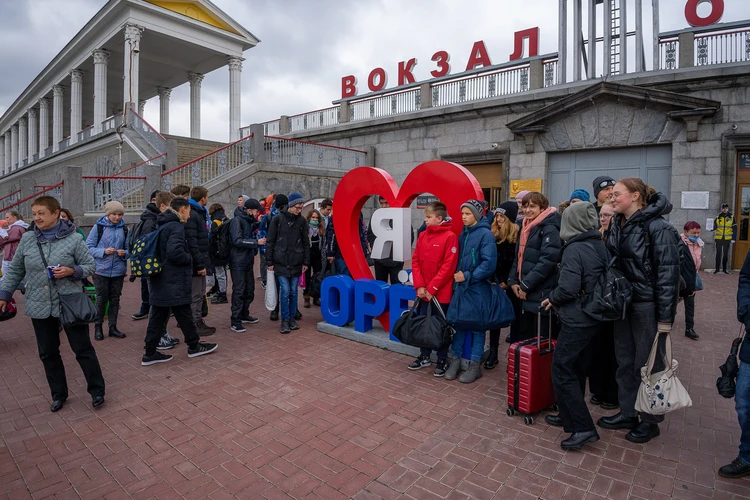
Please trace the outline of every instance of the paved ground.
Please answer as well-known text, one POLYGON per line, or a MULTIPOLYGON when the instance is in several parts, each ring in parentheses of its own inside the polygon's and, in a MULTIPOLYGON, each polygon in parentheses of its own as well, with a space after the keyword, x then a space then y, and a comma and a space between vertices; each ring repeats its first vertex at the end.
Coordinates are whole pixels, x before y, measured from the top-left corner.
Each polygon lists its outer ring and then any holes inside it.
MULTIPOLYGON (((433 378, 430 370, 406 371, 409 358, 317 332, 318 310, 305 310, 301 331, 282 337, 263 311, 262 321, 241 335, 229 331, 228 306, 214 306, 207 322, 220 328, 214 338, 221 348, 211 356, 188 360, 184 343, 170 352, 177 357, 168 364, 140 367, 144 323, 129 320, 138 303, 138 284, 127 284, 121 329, 129 335, 125 340, 107 338, 96 345, 107 383, 107 402, 99 411, 92 410, 80 371, 66 343, 62 347, 72 393, 63 411, 49 413, 49 394, 29 320, 21 316, 0 326, 0 498, 321 498, 325 499, 538 498, 750 498, 750 479, 724 480, 715 471, 736 456, 739 432, 732 401, 719 397, 714 386, 718 370, 739 327, 734 315, 737 275, 703 276, 706 289, 697 300, 699 342, 682 337, 682 317, 676 325, 674 356, 680 363, 679 375, 694 400, 694 407, 668 416, 660 438, 644 446, 625 441, 623 431, 600 430, 602 440, 581 452, 561 452, 561 432, 542 423, 526 426, 519 417, 507 417, 504 363, 471 386, 433 378)), ((252 312, 260 314, 261 301, 257 301, 252 312)))

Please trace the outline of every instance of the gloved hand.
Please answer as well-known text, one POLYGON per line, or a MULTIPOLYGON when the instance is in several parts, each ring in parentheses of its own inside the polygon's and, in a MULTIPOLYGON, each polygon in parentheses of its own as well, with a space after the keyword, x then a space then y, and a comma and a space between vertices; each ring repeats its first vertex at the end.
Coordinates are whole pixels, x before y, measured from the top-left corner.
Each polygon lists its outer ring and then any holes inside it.
POLYGON ((667 333, 667 334, 671 333, 672 328, 672 324, 668 323, 660 323, 662 322, 658 323, 658 327, 657 332, 660 333, 667 333))

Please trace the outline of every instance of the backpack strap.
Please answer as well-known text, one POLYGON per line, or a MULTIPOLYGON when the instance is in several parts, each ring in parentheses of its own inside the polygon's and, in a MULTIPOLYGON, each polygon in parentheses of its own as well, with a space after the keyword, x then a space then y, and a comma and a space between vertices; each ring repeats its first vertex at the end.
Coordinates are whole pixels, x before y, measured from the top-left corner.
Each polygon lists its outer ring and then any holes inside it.
MULTIPOLYGON (((97 239, 96 244, 97 247, 103 236, 104 230, 104 226, 100 225, 101 224, 96 224, 97 230, 97 239)), ((128 232, 129 230, 127 225, 123 225, 124 235, 124 244, 127 251, 128 243, 128 232)))

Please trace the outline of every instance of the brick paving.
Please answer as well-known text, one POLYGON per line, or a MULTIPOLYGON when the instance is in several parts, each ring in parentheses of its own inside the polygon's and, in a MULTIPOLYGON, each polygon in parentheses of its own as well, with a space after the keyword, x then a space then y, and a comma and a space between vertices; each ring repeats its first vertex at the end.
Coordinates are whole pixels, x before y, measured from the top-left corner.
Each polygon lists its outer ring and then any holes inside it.
MULTIPOLYGON (((715 390, 715 379, 739 325, 734 318, 737 276, 703 276, 706 289, 698 297, 696 329, 702 338, 696 343, 683 337, 683 317, 675 324, 674 353, 680 364, 679 375, 692 397, 695 406, 668 416, 660 437, 643 446, 624 440, 625 431, 599 430, 602 440, 577 453, 560 450, 561 430, 546 425, 540 415, 536 424, 527 427, 519 417, 507 417, 504 362, 472 386, 433 378, 431 368, 416 372, 405 370, 410 358, 315 331, 320 311, 303 309, 302 330, 282 337, 257 300, 251 311, 263 320, 240 335, 229 330, 228 306, 213 306, 207 322, 220 330, 213 337, 221 346, 214 355, 189 360, 184 343, 169 352, 176 357, 169 363, 147 367, 139 366, 146 321, 132 322, 128 316, 138 308, 138 283, 126 284, 121 329, 129 335, 123 340, 108 338, 96 344, 107 384, 106 404, 94 412, 81 373, 65 340, 62 347, 71 393, 63 411, 49 413, 49 393, 29 320, 21 316, 0 325, 0 499, 137 498, 395 499, 634 498, 750 498, 750 479, 725 480, 715 471, 736 456, 739 431, 732 400, 722 399, 715 390)), ((595 419, 605 413, 596 407, 595 419)))

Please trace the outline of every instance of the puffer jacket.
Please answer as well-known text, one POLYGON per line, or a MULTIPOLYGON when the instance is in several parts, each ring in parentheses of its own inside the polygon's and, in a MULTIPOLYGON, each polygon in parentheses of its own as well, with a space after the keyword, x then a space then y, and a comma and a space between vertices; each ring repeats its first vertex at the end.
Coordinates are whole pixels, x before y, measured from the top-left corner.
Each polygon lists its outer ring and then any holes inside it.
POLYGON ((211 217, 211 224, 209 232, 209 241, 210 257, 211 261, 214 266, 224 266, 228 264, 228 259, 221 259, 217 258, 218 246, 219 230, 222 224, 231 222, 227 217, 224 210, 216 210, 211 217))
POLYGON ((186 222, 184 228, 193 265, 193 274, 197 276, 197 272, 206 269, 209 263, 209 244, 207 210, 190 198, 190 218, 186 222))
POLYGON ((505 241, 498 244, 496 240, 496 247, 497 257, 495 271, 495 278, 498 284, 507 283, 516 255, 516 244, 505 241))
MULTIPOLYGON (((745 325, 746 329, 750 329, 750 252, 748 252, 739 275, 739 282, 737 294, 737 319, 745 325)), ((740 349, 739 356, 740 360, 744 363, 750 363, 750 341, 749 343, 746 336, 740 349)))
POLYGON ((605 272, 608 257, 608 253, 598 230, 590 230, 579 234, 567 241, 562 250, 557 286, 552 290, 549 296, 550 301, 557 311, 561 323, 572 328, 579 328, 596 326, 599 322, 581 310, 580 301, 576 300, 580 294, 589 294, 593 289, 599 276, 605 272))
POLYGON ((524 310, 537 314, 541 302, 548 298, 556 282, 558 264, 560 260, 562 243, 559 235, 561 220, 559 213, 553 212, 531 230, 526 245, 522 264, 521 277, 519 281, 518 266, 518 253, 520 245, 520 233, 516 246, 516 255, 507 281, 508 287, 517 284, 527 295, 527 299, 522 301, 524 310))
POLYGON ((459 258, 456 271, 463 272, 466 284, 470 286, 476 283, 490 281, 494 275, 497 258, 495 240, 494 236, 486 219, 482 219, 476 225, 464 227, 459 238, 459 258))
POLYGON ((139 237, 144 236, 156 230, 157 218, 160 213, 159 209, 154 203, 149 203, 141 214, 140 219, 143 223, 139 237))
POLYGON ((41 244, 48 265, 58 265, 74 268, 73 276, 56 280, 55 284, 61 295, 80 293, 82 289, 81 279, 94 273, 95 263, 85 243, 76 232, 75 226, 68 221, 62 220, 58 223, 55 237, 51 242, 46 240, 38 229, 24 233, 14 258, 0 286, 0 300, 8 301, 22 280, 26 277, 26 287, 24 313, 33 319, 44 319, 50 317, 59 317, 59 297, 50 283, 47 271, 40 254, 37 242, 41 244))
POLYGON ((302 275, 302 266, 310 266, 310 246, 308 236, 308 224, 306 219, 300 215, 293 215, 284 209, 270 221, 266 249, 266 262, 268 267, 274 266, 274 271, 277 276, 293 277, 302 275))
POLYGON ((230 250, 229 266, 231 270, 244 271, 251 269, 254 264, 254 258, 258 251, 258 241, 253 234, 257 228, 258 224, 253 216, 248 215, 244 212, 233 218, 229 223, 230 238, 232 244, 230 250))
POLYGON ((160 307, 170 307, 191 304, 191 283, 193 271, 192 260, 185 236, 185 228, 177 212, 170 208, 157 216, 157 224, 161 231, 158 236, 157 248, 159 259, 163 264, 162 271, 149 277, 150 288, 150 305, 160 307))
POLYGON ((105 277, 113 277, 124 276, 127 271, 127 258, 118 256, 117 253, 106 255, 105 250, 111 247, 121 251, 126 249, 125 223, 122 219, 117 225, 113 224, 106 216, 102 216, 96 223, 90 232, 86 241, 87 246, 96 263, 96 269, 95 274, 105 277), (103 227, 102 238, 97 242, 99 231, 97 226, 103 227))
POLYGON ((615 260, 615 265, 624 275, 633 286, 633 302, 655 302, 657 321, 663 323, 673 323, 675 317, 680 288, 680 266, 679 233, 662 216, 671 213, 672 205, 663 193, 656 193, 647 200, 649 204, 644 208, 635 212, 629 219, 625 220, 622 214, 615 214, 606 241, 607 248, 615 260), (644 224, 648 224, 648 236, 644 230, 644 224))
POLYGON ((458 263, 458 238, 453 230, 451 221, 449 217, 439 225, 427 227, 417 242, 412 258, 412 279, 415 289, 425 287, 430 294, 435 296, 438 302, 442 304, 450 303, 452 296, 453 289, 452 285, 454 272, 458 263))
POLYGON ((3 251, 2 260, 8 262, 12 261, 23 234, 25 233, 29 226, 25 221, 18 220, 7 229, 7 237, 0 236, 0 247, 3 251))

